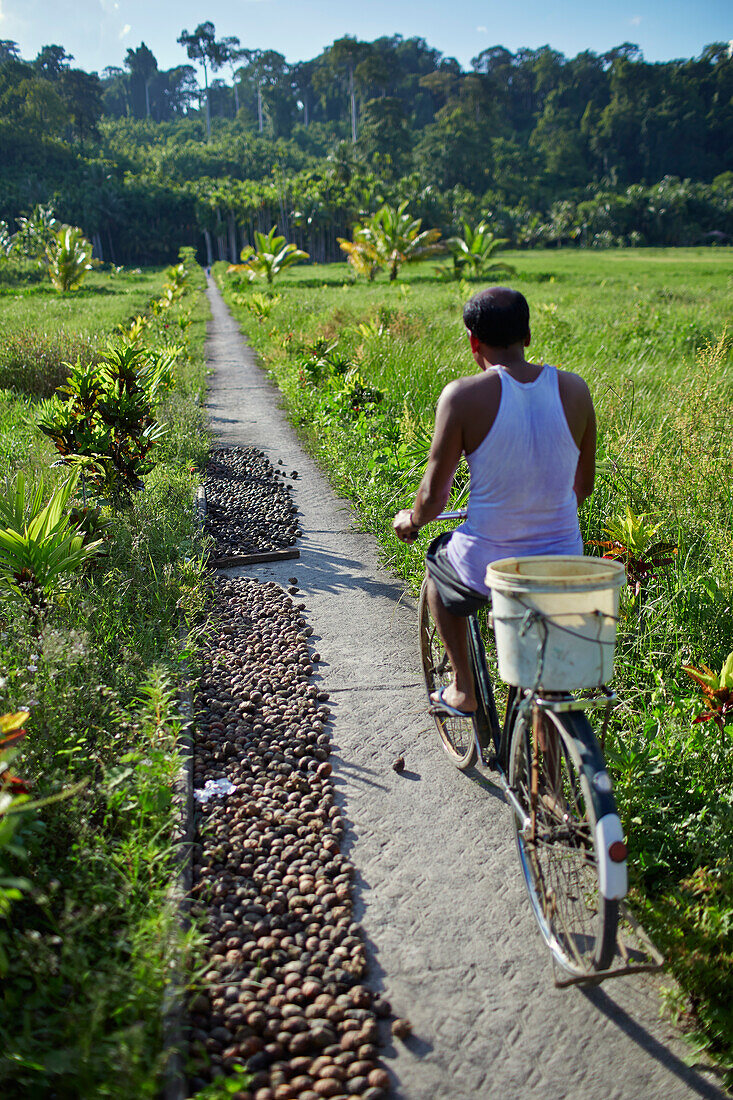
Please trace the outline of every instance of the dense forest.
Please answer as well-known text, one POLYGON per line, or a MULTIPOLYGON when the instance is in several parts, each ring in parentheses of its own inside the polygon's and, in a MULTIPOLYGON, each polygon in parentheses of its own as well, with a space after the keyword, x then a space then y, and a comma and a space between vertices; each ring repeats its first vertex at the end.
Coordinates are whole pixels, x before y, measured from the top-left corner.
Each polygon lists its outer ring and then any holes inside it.
POLYGON ((0 41, 0 217, 7 233, 38 204, 50 206, 59 219, 82 227, 100 258, 120 264, 170 261, 182 244, 194 244, 202 259, 235 258, 254 231, 275 225, 319 261, 342 258, 335 239, 382 202, 408 200, 411 214, 449 234, 462 219, 488 218, 496 233, 519 247, 575 244, 588 246, 726 243, 733 237, 733 61, 729 44, 712 44, 696 59, 647 64, 637 46, 626 43, 600 56, 587 50, 571 60, 548 46, 511 52, 498 45, 478 53, 469 72, 420 38, 383 37, 369 43, 345 36, 314 59, 291 64, 277 51, 242 48, 238 37, 217 37, 213 23, 179 35, 182 64, 164 72, 146 44, 128 50, 121 66, 90 74, 73 66, 73 58, 59 45, 46 45, 33 60, 22 59, 16 42, 0 41))

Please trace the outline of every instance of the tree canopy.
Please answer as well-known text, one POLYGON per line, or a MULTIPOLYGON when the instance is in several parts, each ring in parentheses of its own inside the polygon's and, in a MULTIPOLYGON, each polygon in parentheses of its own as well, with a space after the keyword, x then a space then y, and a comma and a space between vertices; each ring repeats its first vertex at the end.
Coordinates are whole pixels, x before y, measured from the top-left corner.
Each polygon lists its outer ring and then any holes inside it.
POLYGON ((9 225, 39 202, 52 202, 62 220, 81 225, 97 250, 118 261, 168 259, 180 244, 193 244, 230 258, 273 224, 317 259, 339 258, 338 236, 349 237, 354 225, 386 203, 396 206, 408 199, 410 214, 447 236, 484 219, 514 244, 694 243, 731 237, 733 169, 733 62, 728 44, 711 43, 699 57, 649 64, 634 44, 624 43, 602 55, 587 50, 570 59, 549 46, 511 51, 498 44, 479 52, 467 70, 419 37, 383 36, 369 43, 346 35, 312 58, 290 64, 277 50, 258 48, 234 35, 219 37, 213 22, 180 32, 181 64, 164 71, 144 41, 99 75, 71 67, 75 59, 59 44, 44 45, 35 59, 24 60, 16 43, 0 40, 0 138, 5 153, 0 169, 0 219, 9 225))

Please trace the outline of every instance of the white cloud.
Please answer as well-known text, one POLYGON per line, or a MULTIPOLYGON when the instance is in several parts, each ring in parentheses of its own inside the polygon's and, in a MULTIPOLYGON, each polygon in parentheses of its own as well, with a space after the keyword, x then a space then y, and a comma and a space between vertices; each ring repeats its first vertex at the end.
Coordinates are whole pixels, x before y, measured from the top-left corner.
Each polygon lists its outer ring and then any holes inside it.
POLYGON ((129 34, 131 30, 131 24, 125 24, 119 34, 119 39, 121 40, 125 38, 129 34))
POLYGON ((482 25, 476 27, 476 32, 484 34, 488 33, 487 27, 482 25))
POLYGON ((2 9, 2 0, 0 0, 0 22, 4 21, 6 17, 5 14, 2 9))
POLYGON ((642 17, 638 15, 631 18, 630 22, 632 26, 639 26, 642 21, 642 17))

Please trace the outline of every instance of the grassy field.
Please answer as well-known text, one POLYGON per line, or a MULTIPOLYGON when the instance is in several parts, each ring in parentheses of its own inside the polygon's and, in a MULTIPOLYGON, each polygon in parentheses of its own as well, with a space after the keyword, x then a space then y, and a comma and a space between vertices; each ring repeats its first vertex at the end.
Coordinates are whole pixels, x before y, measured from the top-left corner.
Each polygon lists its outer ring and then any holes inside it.
MULTIPOLYGON (((599 417, 598 479, 595 493, 581 513, 585 540, 605 540, 607 526, 630 508, 645 532, 673 545, 670 564, 655 569, 636 596, 630 588, 622 599, 616 683, 623 696, 607 746, 630 848, 634 904, 666 955, 682 991, 669 997, 700 1049, 705 1050, 733 1077, 733 724, 695 723, 704 700, 681 666, 706 664, 717 671, 733 648, 733 441, 729 413, 733 388, 733 332, 728 329, 733 288, 733 252, 729 249, 638 250, 598 252, 560 251, 502 253, 517 270, 509 282, 527 295, 532 313, 532 357, 579 372, 591 386, 599 417)), ((382 543, 384 561, 418 589, 426 536, 412 549, 399 544, 389 529, 392 513, 411 502, 426 453, 436 399, 445 383, 474 369, 461 317, 461 305, 480 285, 440 281, 432 263, 402 269, 398 282, 353 283, 346 265, 299 267, 280 277, 270 297, 215 270, 242 327, 287 396, 292 416, 340 490, 356 503, 364 524, 382 543)))
POLYGON ((72 789, 76 794, 20 814, 12 848, 0 842, 0 1090, 6 1097, 52 1096, 63 1098, 158 1096, 162 1070, 162 1007, 172 959, 185 949, 168 893, 176 865, 172 836, 172 782, 177 773, 178 689, 181 679, 181 627, 192 642, 206 593, 200 545, 193 526, 191 494, 207 450, 206 420, 201 405, 205 384, 203 346, 208 309, 202 293, 203 274, 195 267, 188 292, 176 307, 157 317, 150 303, 162 293, 164 271, 92 274, 81 292, 64 295, 46 292, 42 284, 1 283, 0 306, 0 482, 22 472, 35 483, 43 476, 46 497, 69 471, 50 465, 58 456, 36 425, 45 398, 68 373, 67 361, 94 362, 117 329, 143 313, 149 320, 144 339, 152 349, 170 342, 171 331, 180 347, 172 388, 156 405, 155 416, 168 432, 153 450, 156 463, 130 507, 101 510, 111 524, 102 556, 70 579, 41 620, 36 620, 0 586, 0 714, 28 709, 27 733, 12 769, 30 786, 33 799, 53 799, 72 789), (16 898, 8 876, 29 880, 16 898))
POLYGON ((90 360, 98 356, 118 326, 145 312, 148 303, 162 285, 162 272, 137 270, 110 273, 91 272, 79 290, 71 294, 60 294, 46 281, 29 285, 0 283, 0 388, 47 398, 65 379, 63 363, 90 360))

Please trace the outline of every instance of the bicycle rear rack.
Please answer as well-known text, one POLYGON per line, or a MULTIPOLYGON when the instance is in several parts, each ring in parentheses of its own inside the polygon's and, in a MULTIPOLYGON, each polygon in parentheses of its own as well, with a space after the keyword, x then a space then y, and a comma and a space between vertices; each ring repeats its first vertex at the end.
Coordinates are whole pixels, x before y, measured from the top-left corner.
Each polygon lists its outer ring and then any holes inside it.
POLYGON ((604 685, 598 689, 596 694, 584 697, 562 694, 546 697, 538 693, 534 696, 533 703, 542 710, 551 710, 557 712, 566 712, 584 710, 599 709, 604 707, 611 708, 617 705, 619 701, 616 693, 604 685))
POLYGON ((576 697, 569 694, 554 698, 535 695, 534 700, 534 705, 544 711, 566 712, 595 710, 605 708, 602 727, 599 738, 602 750, 605 754, 605 743, 611 712, 619 702, 617 693, 603 684, 594 695, 576 697))

